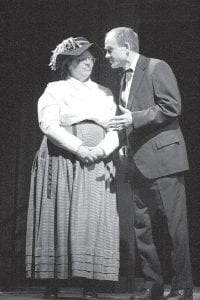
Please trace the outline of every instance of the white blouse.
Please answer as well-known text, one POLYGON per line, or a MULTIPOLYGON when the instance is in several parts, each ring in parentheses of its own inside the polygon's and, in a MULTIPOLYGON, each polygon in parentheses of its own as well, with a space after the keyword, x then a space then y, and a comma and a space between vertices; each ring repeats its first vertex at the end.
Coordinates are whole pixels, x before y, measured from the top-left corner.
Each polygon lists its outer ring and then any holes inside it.
MULTIPOLYGON (((113 98, 112 92, 108 89, 96 83, 90 79, 86 82, 83 83, 71 77, 66 80, 62 80, 54 82, 48 84, 44 92, 38 102, 38 115, 39 125, 43 133, 55 144, 59 147, 72 152, 76 153, 78 149, 83 142, 80 139, 64 129, 63 126, 68 126, 84 120, 91 120, 104 127, 109 119, 115 115, 116 111, 116 105, 113 98)), ((102 148, 105 152, 107 156, 114 151, 119 145, 118 135, 116 131, 108 131, 103 139, 98 146, 102 148)))

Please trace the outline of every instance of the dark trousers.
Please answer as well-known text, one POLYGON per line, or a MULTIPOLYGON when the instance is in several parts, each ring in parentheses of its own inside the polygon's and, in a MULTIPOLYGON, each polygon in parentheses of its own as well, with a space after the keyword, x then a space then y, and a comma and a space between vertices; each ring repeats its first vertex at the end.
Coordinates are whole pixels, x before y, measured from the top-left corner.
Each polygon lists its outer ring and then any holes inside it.
POLYGON ((192 280, 190 259, 187 221, 186 202, 184 181, 184 177, 182 173, 156 179, 147 179, 134 166, 133 171, 132 183, 134 199, 135 227, 136 242, 139 254, 142 261, 142 268, 144 276, 146 288, 153 288, 154 285, 158 286, 163 284, 161 265, 158 256, 158 252, 153 239, 152 226, 153 219, 159 210, 166 218, 169 235, 171 239, 171 263, 173 270, 172 289, 192 288, 192 280))

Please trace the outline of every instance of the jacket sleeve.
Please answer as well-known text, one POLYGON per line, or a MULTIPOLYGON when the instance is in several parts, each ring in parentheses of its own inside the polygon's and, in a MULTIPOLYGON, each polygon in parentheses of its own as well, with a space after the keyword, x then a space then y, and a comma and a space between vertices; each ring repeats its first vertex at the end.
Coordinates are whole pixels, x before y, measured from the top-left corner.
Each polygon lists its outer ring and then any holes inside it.
POLYGON ((135 129, 141 128, 141 127, 150 125, 153 126, 157 126, 165 124, 170 122, 179 116, 181 112, 181 99, 176 79, 171 69, 168 64, 163 61, 159 61, 156 65, 152 74, 152 80, 154 92, 155 105, 144 110, 132 112, 133 125, 135 129))

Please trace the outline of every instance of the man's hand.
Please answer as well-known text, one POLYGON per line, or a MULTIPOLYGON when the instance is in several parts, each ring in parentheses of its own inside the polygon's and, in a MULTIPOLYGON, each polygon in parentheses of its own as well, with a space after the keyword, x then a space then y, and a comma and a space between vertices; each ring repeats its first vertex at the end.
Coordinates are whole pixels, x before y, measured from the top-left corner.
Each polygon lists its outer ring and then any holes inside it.
POLYGON ((77 156, 85 165, 89 165, 94 163, 95 162, 95 158, 91 153, 91 151, 89 147, 81 145, 78 150, 77 152, 77 156))
POLYGON ((113 117, 108 123, 108 129, 117 130, 121 130, 127 128, 133 124, 132 116, 131 111, 125 108, 120 105, 119 106, 119 107, 122 113, 121 115, 113 117))

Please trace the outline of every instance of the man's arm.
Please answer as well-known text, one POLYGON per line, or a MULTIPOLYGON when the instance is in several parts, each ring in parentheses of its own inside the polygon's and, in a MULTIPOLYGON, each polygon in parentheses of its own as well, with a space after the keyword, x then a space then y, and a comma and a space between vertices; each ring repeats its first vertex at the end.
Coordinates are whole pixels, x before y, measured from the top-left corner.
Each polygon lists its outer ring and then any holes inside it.
POLYGON ((155 97, 155 105, 144 110, 132 112, 125 108, 120 107, 122 114, 113 118, 109 123, 108 127, 118 130, 132 126, 136 129, 145 126, 152 125, 150 126, 156 125, 156 126, 165 124, 172 121, 172 119, 176 118, 180 115, 181 111, 181 99, 176 79, 171 69, 166 62, 160 61, 156 66, 152 75, 155 97))
POLYGON ((176 118, 180 115, 181 111, 181 99, 176 79, 171 69, 167 63, 160 61, 156 66, 152 75, 153 84, 155 96, 155 105, 145 110, 132 112, 132 116, 133 124, 135 129, 145 126, 150 125, 157 125, 166 123, 171 122, 172 119, 176 118))

